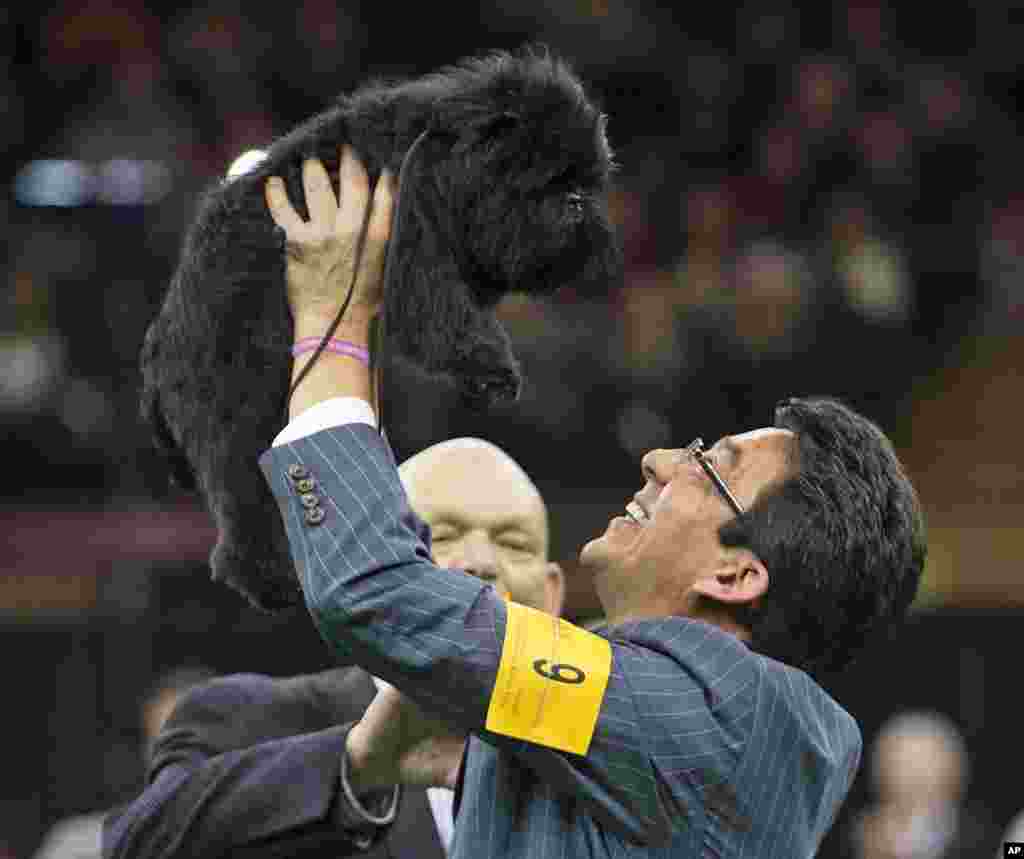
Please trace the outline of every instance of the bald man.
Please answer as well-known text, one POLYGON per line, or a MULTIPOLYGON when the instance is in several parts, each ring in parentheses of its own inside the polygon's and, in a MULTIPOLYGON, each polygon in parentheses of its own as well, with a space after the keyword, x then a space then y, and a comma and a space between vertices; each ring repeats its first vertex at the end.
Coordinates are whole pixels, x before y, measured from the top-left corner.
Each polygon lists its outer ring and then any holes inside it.
MULTIPOLYGON (((435 783, 429 772, 444 771, 446 783, 454 783, 465 739, 451 732, 439 738, 431 720, 394 690, 354 666, 283 680, 250 674, 220 678, 192 692, 178 705, 155 744, 144 794, 106 817, 102 852, 109 857, 324 856, 361 855, 411 859, 444 859, 452 836, 451 790, 444 788, 396 787, 362 794, 349 783, 343 751, 352 724, 366 713, 382 721, 422 722, 428 741, 397 756, 408 766, 396 769, 396 782, 408 771, 410 784, 435 783)), ((563 574, 548 558, 549 538, 547 511, 539 491, 520 466, 496 446, 477 438, 448 440, 423 451, 404 462, 398 471, 411 506, 431 529, 425 540, 437 565, 450 569, 453 576, 469 574, 489 583, 505 598, 558 615, 563 607, 563 574)))
POLYGON ((412 508, 430 527, 434 560, 441 566, 460 569, 494 585, 499 592, 513 600, 559 616, 563 598, 563 576, 558 564, 548 561, 549 541, 547 512, 540 493, 521 467, 498 447, 481 439, 463 438, 442 442, 412 457, 401 465, 398 471, 412 508))

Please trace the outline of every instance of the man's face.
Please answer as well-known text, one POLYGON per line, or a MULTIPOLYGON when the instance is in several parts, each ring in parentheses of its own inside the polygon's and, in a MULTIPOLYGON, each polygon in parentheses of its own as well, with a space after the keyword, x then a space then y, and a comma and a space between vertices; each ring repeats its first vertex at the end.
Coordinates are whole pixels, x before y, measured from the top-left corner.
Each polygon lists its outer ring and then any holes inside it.
POLYGON ((432 554, 438 566, 460 569, 494 585, 498 592, 518 602, 555 614, 560 613, 562 600, 562 578, 557 566, 547 561, 548 541, 546 510, 538 491, 517 464, 497 448, 478 440, 460 439, 430 448, 403 464, 400 473, 413 509, 432 529, 432 554))
MULTIPOLYGON (((598 595, 610 620, 622 620, 628 617, 680 614, 688 591, 699 578, 730 570, 736 559, 733 551, 721 546, 717 533, 720 526, 736 515, 697 461, 682 449, 660 449, 649 452, 641 461, 645 484, 628 505, 630 513, 613 519, 604 534, 586 544, 580 554, 581 565, 592 571, 598 595)), ((744 509, 749 509, 761 491, 788 475, 793 435, 788 430, 765 428, 721 439, 705 453, 744 509)))

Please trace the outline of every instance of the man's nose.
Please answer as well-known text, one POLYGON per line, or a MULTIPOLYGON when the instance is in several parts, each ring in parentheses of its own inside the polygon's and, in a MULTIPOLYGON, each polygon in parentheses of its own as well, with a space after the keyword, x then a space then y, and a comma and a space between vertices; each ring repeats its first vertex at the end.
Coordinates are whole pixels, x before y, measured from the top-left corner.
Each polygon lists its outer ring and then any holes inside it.
POLYGON ((665 485, 670 481, 675 469, 679 462, 682 451, 678 449, 654 449, 645 454, 641 462, 642 473, 646 481, 665 485))
POLYGON ((500 562, 489 538, 485 534, 469 533, 461 542, 454 556, 450 561, 450 566, 465 570, 470 574, 482 579, 491 580, 499 579, 501 572, 500 562))

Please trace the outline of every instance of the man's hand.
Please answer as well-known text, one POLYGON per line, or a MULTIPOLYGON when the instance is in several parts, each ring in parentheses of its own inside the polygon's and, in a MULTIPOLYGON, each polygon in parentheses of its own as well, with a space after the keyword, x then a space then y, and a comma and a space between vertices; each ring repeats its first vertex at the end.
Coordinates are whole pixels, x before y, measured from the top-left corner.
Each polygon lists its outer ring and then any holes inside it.
POLYGON ((266 201, 273 221, 285 231, 286 241, 288 299, 295 323, 295 340, 325 334, 340 309, 353 279, 357 244, 367 205, 371 207, 363 255, 351 302, 336 336, 366 345, 369 322, 378 310, 382 296, 382 281, 386 245, 390 230, 392 206, 392 181, 389 173, 383 172, 371 199, 367 172, 352 148, 347 145, 342 147, 339 169, 339 196, 335 195, 327 171, 318 159, 308 159, 303 166, 303 187, 310 220, 304 221, 291 204, 283 181, 278 177, 269 177, 265 187, 266 201))
POLYGON ((396 784, 454 787, 464 748, 466 738, 441 720, 428 716, 414 703, 393 687, 385 686, 377 695, 361 719, 348 734, 346 749, 349 760, 349 782, 355 792, 360 793, 396 784))

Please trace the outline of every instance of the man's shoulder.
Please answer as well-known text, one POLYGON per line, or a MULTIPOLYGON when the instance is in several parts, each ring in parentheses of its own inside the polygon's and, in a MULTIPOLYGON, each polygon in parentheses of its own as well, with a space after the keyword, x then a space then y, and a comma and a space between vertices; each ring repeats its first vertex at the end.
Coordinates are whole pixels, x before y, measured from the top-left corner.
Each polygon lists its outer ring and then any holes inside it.
POLYGON ((709 703, 714 704, 755 696, 759 687, 762 668, 759 657, 734 635, 714 625, 678 615, 664 618, 636 621, 600 629, 598 633, 612 642, 620 668, 631 678, 646 678, 655 685, 670 682, 670 675, 676 674, 689 685, 694 684, 704 689, 709 703))
POLYGON ((861 730, 853 715, 812 677, 802 670, 767 657, 760 657, 764 666, 764 679, 762 695, 764 710, 772 713, 774 725, 768 730, 778 730, 780 720, 785 719, 816 748, 823 750, 830 757, 837 759, 832 762, 855 770, 859 764, 863 741, 861 730))
POLYGON ((597 628, 596 632, 614 643, 641 648, 664 655, 674 660, 694 664, 713 661, 722 659, 742 664, 750 670, 757 670, 757 656, 738 637, 719 627, 703 621, 683 616, 668 616, 661 618, 630 621, 622 624, 597 628))
POLYGON ((790 703, 795 710, 829 714, 841 723, 839 727, 849 730, 859 730, 853 717, 830 693, 812 677, 803 670, 763 655, 761 659, 764 665, 765 685, 767 693, 790 703))

